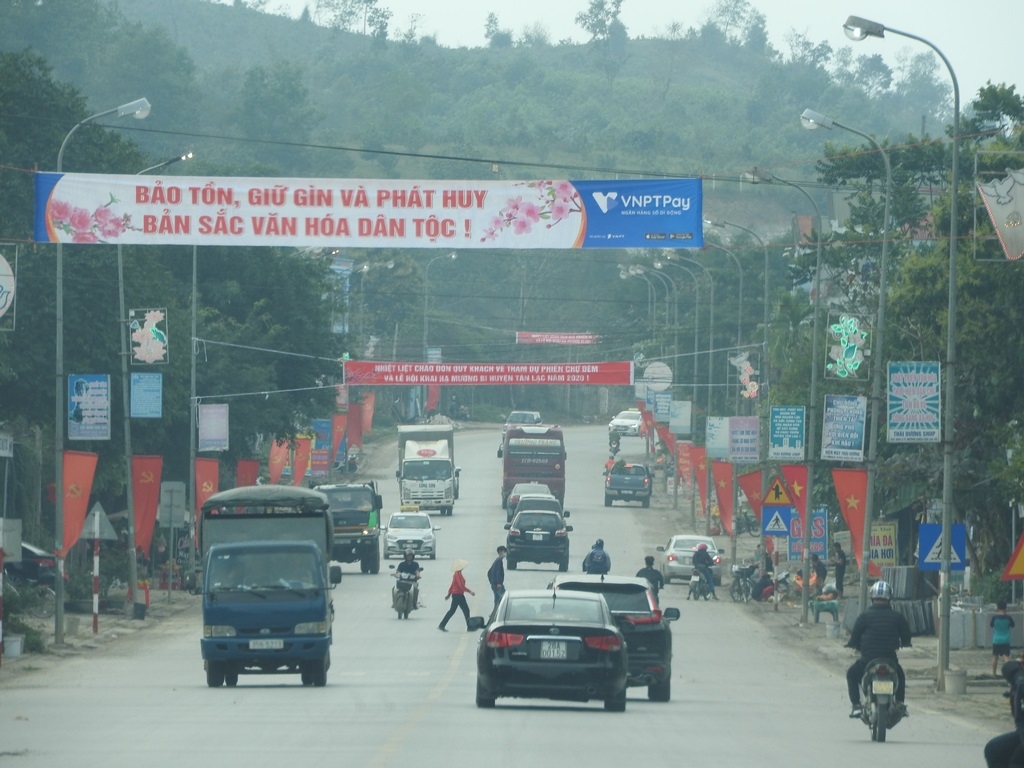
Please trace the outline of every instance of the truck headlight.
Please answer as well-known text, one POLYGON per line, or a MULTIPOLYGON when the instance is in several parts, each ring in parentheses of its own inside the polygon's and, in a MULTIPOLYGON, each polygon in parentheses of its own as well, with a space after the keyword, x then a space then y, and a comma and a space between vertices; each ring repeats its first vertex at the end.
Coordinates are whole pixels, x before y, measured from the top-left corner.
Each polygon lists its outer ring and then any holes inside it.
POLYGON ((322 635, 327 634, 328 628, 327 622, 323 621, 317 622, 308 622, 300 623, 295 626, 294 634, 299 635, 322 635))
POLYGON ((203 636, 207 638, 218 637, 234 637, 236 634, 236 630, 233 626, 223 625, 204 625, 203 630, 203 636))

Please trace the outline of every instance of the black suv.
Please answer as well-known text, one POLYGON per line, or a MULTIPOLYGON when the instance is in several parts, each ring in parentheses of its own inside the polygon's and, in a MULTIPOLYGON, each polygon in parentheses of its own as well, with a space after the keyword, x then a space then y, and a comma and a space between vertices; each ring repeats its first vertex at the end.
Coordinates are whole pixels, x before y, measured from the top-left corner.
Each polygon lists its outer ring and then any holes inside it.
POLYGON ((581 575, 577 576, 556 576, 549 586, 556 590, 586 591, 603 595, 627 643, 629 673, 628 682, 630 687, 647 686, 649 700, 656 702, 668 702, 671 697, 671 676, 672 638, 669 622, 680 618, 679 610, 673 607, 660 609, 647 579, 606 575, 581 575))
POLYGON ((519 511, 510 523, 505 523, 504 528, 508 531, 506 545, 508 550, 506 562, 510 570, 515 570, 519 562, 545 563, 550 562, 557 563, 560 571, 567 572, 569 563, 569 540, 568 533, 574 529, 565 523, 564 518, 570 517, 568 511, 562 512, 534 509, 519 511))

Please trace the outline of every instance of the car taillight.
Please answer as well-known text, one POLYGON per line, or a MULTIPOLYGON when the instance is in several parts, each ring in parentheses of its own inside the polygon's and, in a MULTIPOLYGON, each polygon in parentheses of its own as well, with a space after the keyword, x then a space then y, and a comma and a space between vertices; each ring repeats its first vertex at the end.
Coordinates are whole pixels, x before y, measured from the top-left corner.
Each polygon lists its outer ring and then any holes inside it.
POLYGON ((606 486, 610 485, 611 478, 610 475, 606 475, 606 486))
POLYGON ((487 647, 495 649, 521 646, 526 636, 517 634, 501 632, 491 632, 487 635, 486 642, 487 647))
POLYGON ((590 636, 583 639, 587 646, 596 650, 608 652, 619 651, 622 647, 622 642, 619 637, 612 635, 604 635, 600 636, 590 636))
POLYGON ((645 477, 643 481, 644 486, 649 485, 650 481, 650 478, 645 477))
POLYGON ((563 529, 559 529, 561 530, 556 530, 554 534, 556 538, 557 537, 563 537, 567 536, 567 532, 563 529))
POLYGON ((56 567, 56 561, 52 559, 43 559, 39 561, 39 566, 43 567, 52 568, 56 567))
POLYGON ((713 563, 717 565, 721 563, 721 557, 716 555, 713 559, 713 563))
POLYGON ((521 534, 520 530, 513 528, 509 530, 509 535, 514 536, 520 536, 521 534))
POLYGON ((675 555, 673 554, 669 554, 666 559, 670 562, 675 562, 677 559, 675 555))

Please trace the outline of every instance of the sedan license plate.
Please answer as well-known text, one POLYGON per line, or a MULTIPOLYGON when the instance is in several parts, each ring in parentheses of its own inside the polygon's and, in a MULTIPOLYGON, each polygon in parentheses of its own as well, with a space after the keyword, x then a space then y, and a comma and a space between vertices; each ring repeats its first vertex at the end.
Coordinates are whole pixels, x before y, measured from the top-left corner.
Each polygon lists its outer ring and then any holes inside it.
POLYGON ((872 692, 877 695, 892 695, 894 692, 894 685, 893 681, 881 681, 877 680, 873 682, 872 688, 872 692))
POLYGON ((254 639, 249 641, 249 646, 250 650, 274 650, 283 649, 284 644, 282 639, 254 639))
POLYGON ((556 641, 541 641, 540 658, 547 660, 567 660, 567 647, 564 642, 556 641))
POLYGON ((541 541, 544 539, 544 535, 539 533, 535 533, 531 535, 531 537, 533 541, 541 541))

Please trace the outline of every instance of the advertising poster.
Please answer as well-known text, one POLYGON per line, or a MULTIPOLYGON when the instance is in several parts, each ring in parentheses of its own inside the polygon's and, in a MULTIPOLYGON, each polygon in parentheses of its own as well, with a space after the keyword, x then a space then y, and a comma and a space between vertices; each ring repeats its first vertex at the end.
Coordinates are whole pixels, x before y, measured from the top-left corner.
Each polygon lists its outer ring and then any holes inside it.
POLYGON ((863 461, 864 457, 867 398, 860 396, 848 396, 826 395, 822 432, 822 443, 821 458, 825 460, 846 461, 863 461))
POLYGON ((940 443, 942 430, 941 412, 940 364, 936 362, 890 362, 888 366, 887 411, 887 425, 886 438, 889 443, 940 443))
POLYGON ((68 419, 67 440, 109 440, 111 432, 110 376, 101 374, 68 374, 68 419))
POLYGON ((805 460, 806 440, 806 420, 805 416, 806 408, 802 406, 772 406, 770 410, 769 430, 770 434, 769 445, 769 459, 784 461, 801 461, 805 460))

